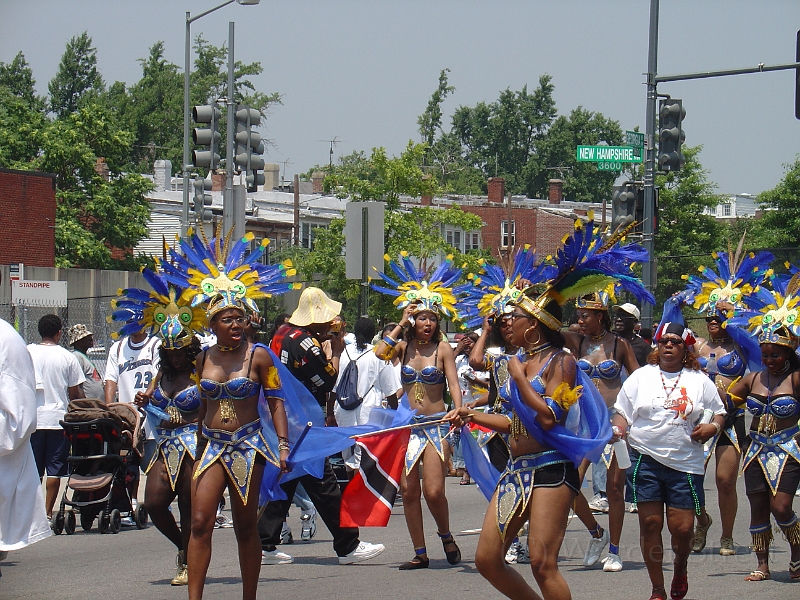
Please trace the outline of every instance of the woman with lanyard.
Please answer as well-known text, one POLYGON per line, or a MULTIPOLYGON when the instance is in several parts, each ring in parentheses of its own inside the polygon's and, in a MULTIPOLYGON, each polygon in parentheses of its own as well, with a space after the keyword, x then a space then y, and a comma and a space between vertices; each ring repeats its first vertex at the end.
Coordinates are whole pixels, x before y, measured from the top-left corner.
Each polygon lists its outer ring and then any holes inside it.
POLYGON ((170 286, 162 274, 144 268, 143 275, 153 291, 131 288, 123 290, 121 297, 114 301, 113 320, 126 321, 118 335, 125 336, 142 330, 160 340, 158 373, 145 391, 136 393, 134 403, 145 412, 157 435, 157 448, 145 470, 147 474, 144 505, 155 527, 177 547, 177 572, 170 585, 188 585, 186 550, 188 546, 191 523, 191 476, 197 444, 197 420, 200 400, 196 382, 195 358, 200 351, 200 343, 196 335, 204 329, 206 322, 203 309, 190 307, 188 300, 182 298, 183 289, 170 286), (180 529, 169 507, 177 495, 180 514, 180 529))
POLYGON ((509 434, 511 458, 490 502, 475 557, 476 567, 495 588, 510 598, 540 598, 519 573, 505 562, 506 553, 525 519, 537 525, 530 527, 528 541, 531 569, 545 599, 570 597, 569 587, 558 569, 558 554, 565 534, 569 512, 581 485, 577 467, 586 458, 597 459, 611 434, 607 411, 601 396, 585 374, 577 368, 575 359, 564 348, 561 303, 591 291, 592 287, 604 287, 617 277, 623 277, 629 289, 646 295, 639 281, 622 274, 630 271, 630 262, 647 257, 638 247, 620 248, 615 237, 603 245, 591 220, 586 226, 579 224, 555 257, 555 268, 544 285, 530 287, 511 302, 512 344, 520 346, 520 353, 508 360, 508 379, 499 391, 508 412, 504 414, 486 414, 467 408, 456 409, 449 414, 455 425, 471 422, 509 434))
MULTIPOLYGON (((608 309, 610 297, 604 290, 576 299, 576 314, 582 333, 566 332, 565 336, 569 349, 578 360, 577 365, 592 381, 599 391, 608 408, 609 421, 613 415, 613 404, 622 385, 622 374, 623 366, 628 374, 634 372, 639 366, 630 343, 612 332, 608 309)), ((585 525, 592 537, 587 548, 583 562, 584 566, 592 566, 597 563, 606 544, 609 544, 609 552, 602 562, 604 572, 619 572, 624 567, 619 555, 619 548, 625 513, 625 470, 620 468, 611 446, 607 444, 600 460, 592 466, 593 487, 596 493, 591 506, 581 492, 576 499, 575 513, 585 525), (604 531, 591 513, 597 502, 604 504, 609 516, 609 532, 604 531), (602 497, 604 486, 606 498, 602 497)), ((582 479, 588 469, 588 462, 580 467, 582 479)))
POLYGON ((756 335, 761 349, 761 359, 766 368, 758 372, 751 372, 730 388, 730 397, 736 403, 746 402, 747 409, 754 416, 749 434, 750 442, 743 460, 745 487, 751 510, 750 529, 753 549, 758 559, 757 568, 746 577, 746 581, 762 581, 770 578, 769 547, 772 540, 771 513, 790 546, 789 574, 792 579, 800 579, 800 524, 792 508, 794 494, 800 483, 800 449, 797 441, 800 410, 800 362, 796 353, 800 331, 800 274, 791 277, 771 277, 772 290, 761 287, 744 299, 748 309, 730 321, 728 328, 747 327, 756 335))
MULTIPOLYGON (((713 453, 716 458, 715 476, 721 524, 720 556, 736 555, 733 537, 733 529, 738 506, 736 481, 745 433, 744 409, 731 404, 727 390, 749 370, 761 370, 760 351, 755 340, 745 330, 725 327, 725 322, 735 309, 743 307, 742 300, 763 282, 774 256, 768 252, 748 253, 742 258, 743 236, 734 255, 722 251, 714 254, 717 271, 700 266, 700 275, 688 276, 687 293, 694 296, 693 304, 705 318, 709 338, 699 338, 695 350, 699 355, 699 363, 715 384, 728 413, 721 433, 713 438, 706 452, 706 466, 713 453)), ((707 535, 713 521, 704 506, 697 521, 692 551, 700 553, 706 545, 707 535)))
POLYGON ((671 547, 675 555, 670 597, 674 600, 685 598, 688 589, 687 568, 693 534, 694 519, 704 504, 703 480, 704 476, 703 443, 720 431, 724 420, 725 411, 714 385, 700 370, 696 355, 689 349, 696 341, 691 331, 678 322, 661 323, 656 335, 657 348, 648 359, 649 364, 633 373, 624 383, 615 405, 616 413, 613 419, 614 440, 627 438, 631 449, 632 467, 628 469, 627 500, 637 503, 640 529, 641 549, 652 585, 651 600, 666 600, 662 566, 663 548, 662 533, 666 505, 666 520, 671 536, 671 547))
POLYGON ((253 236, 249 233, 237 241, 221 238, 219 228, 217 236, 208 243, 194 235, 180 242, 183 256, 171 250, 172 264, 166 262, 162 265, 170 282, 189 288, 182 295, 191 298, 192 307, 205 305, 208 326, 216 336, 217 343, 201 353, 197 360, 198 387, 200 394, 198 449, 192 484, 192 519, 188 555, 188 590, 190 600, 201 599, 211 555, 211 542, 218 505, 225 489, 229 490, 242 579, 242 595, 245 600, 255 600, 261 564, 261 544, 257 528, 259 495, 262 477, 268 468, 271 477, 289 470, 286 463, 289 453, 288 427, 278 372, 266 347, 249 343, 243 333, 249 321, 248 312, 258 313, 254 300, 287 291, 294 285, 283 283, 285 277, 294 273, 283 265, 267 266, 257 262, 264 250, 264 244, 245 256, 253 236), (260 419, 260 401, 271 416, 271 425, 267 428, 260 419), (266 442, 277 436, 277 449, 266 442))
POLYGON ((451 286, 460 278, 461 270, 454 268, 449 257, 429 277, 424 270, 417 270, 406 254, 401 253, 402 266, 390 260, 391 271, 400 281, 381 273, 384 283, 393 287, 372 285, 376 291, 397 297, 394 305, 403 310, 402 317, 392 333, 383 337, 373 351, 381 360, 391 360, 396 353, 401 359, 401 382, 412 409, 418 410, 415 420, 420 426, 411 430, 401 483, 405 517, 415 554, 413 558, 399 566, 400 571, 428 568, 429 562, 423 527, 421 497, 423 489, 426 502, 437 525, 438 532, 448 564, 455 565, 461 561, 461 553, 450 531, 449 509, 445 493, 446 464, 443 443, 450 427, 441 421, 445 413, 444 391, 446 381, 455 407, 460 407, 462 401, 452 348, 441 332, 440 316, 456 317, 456 296, 451 286), (420 486, 420 461, 425 465, 420 486), (402 329, 403 342, 396 338, 402 329))

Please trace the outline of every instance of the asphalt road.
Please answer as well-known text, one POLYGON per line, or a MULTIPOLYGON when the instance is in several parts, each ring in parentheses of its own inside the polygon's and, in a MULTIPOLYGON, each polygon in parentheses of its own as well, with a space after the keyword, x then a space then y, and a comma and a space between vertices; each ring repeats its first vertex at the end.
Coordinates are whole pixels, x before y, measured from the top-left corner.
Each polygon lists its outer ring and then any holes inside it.
MULTIPOLYGON (((369 562, 346 566, 339 565, 331 545, 331 536, 321 523, 315 539, 279 547, 296 557, 294 564, 262 567, 258 598, 314 599, 341 598, 372 600, 500 597, 474 568, 473 558, 486 503, 475 486, 459 486, 457 478, 447 478, 447 492, 450 503, 452 528, 465 560, 454 568, 447 564, 435 533, 435 525, 426 510, 426 532, 431 561, 430 569, 403 573, 396 566, 414 556, 400 506, 396 506, 387 529, 362 529, 362 540, 385 543, 387 551, 369 562)), ((53 537, 9 555, 1 564, 0 600, 37 599, 79 600, 114 597, 127 598, 177 599, 186 597, 186 588, 172 588, 169 583, 174 573, 175 550, 152 525, 144 530, 124 529, 117 535, 99 534, 97 530, 53 537)), ((756 593, 759 600, 800 598, 800 582, 791 582, 788 576, 788 545, 778 533, 771 552, 773 581, 746 583, 742 578, 754 568, 757 561, 747 548, 749 509, 739 478, 739 508, 734 537, 738 545, 736 557, 718 556, 719 523, 713 477, 710 471, 705 486, 712 517, 716 520, 709 533, 709 548, 690 559, 688 599, 708 600, 750 597, 756 593)), ((589 536, 577 519, 571 519, 560 556, 560 566, 575 598, 649 599, 650 586, 638 544, 638 520, 636 514, 627 514, 621 547, 624 569, 621 573, 603 573, 599 566, 588 570, 580 565, 589 536)), ((215 530, 214 551, 204 597, 215 599, 239 598, 241 594, 235 537, 232 529, 215 530)), ((299 540, 300 526, 298 509, 292 507, 289 522, 299 540)), ((514 566, 533 583, 529 565, 514 566)), ((667 586, 671 578, 668 555, 666 576, 667 586)), ((597 517, 605 527, 608 517, 597 517)))

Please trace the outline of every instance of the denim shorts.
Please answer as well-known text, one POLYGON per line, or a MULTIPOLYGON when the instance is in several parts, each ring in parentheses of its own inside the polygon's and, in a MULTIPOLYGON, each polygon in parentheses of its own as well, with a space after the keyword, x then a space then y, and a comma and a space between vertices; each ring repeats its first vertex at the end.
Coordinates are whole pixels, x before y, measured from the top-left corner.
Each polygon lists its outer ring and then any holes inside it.
POLYGON ((642 454, 631 447, 630 454, 632 465, 627 471, 626 501, 634 503, 641 503, 654 501, 661 502, 671 508, 691 510, 697 513, 705 504, 703 484, 705 475, 692 474, 679 471, 666 466, 646 454, 642 454))
POLYGON ((70 440, 66 437, 63 429, 37 429, 32 434, 30 440, 37 468, 40 478, 46 473, 48 477, 66 477, 68 473, 68 460, 70 449, 70 440))

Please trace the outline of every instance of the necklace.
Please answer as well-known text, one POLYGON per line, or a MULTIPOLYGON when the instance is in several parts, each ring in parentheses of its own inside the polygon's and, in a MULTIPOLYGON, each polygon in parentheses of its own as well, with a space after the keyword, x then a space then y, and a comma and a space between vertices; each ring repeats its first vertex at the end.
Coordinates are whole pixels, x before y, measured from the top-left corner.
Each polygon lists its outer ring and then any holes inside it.
POLYGON ((416 339, 414 340, 417 345, 427 345, 432 341, 430 340, 424 340, 416 339))
POLYGON ((727 337, 717 338, 710 337, 709 340, 712 343, 724 344, 731 341, 731 338, 727 337))
POLYGON ((229 352, 233 351, 237 349, 241 346, 241 340, 240 343, 235 346, 225 346, 221 344, 217 343, 217 348, 222 352, 229 352))
POLYGON ((674 384, 668 391, 667 386, 663 370, 660 369, 660 374, 661 378, 662 386, 666 395, 666 400, 668 400, 679 384, 683 370, 683 369, 679 372, 674 384))
POLYGON ((591 340, 595 341, 599 341, 607 335, 608 331, 604 329, 602 333, 596 336, 590 334, 589 336, 591 340))
POLYGON ((535 355, 540 353, 548 348, 552 347, 552 343, 548 342, 545 342, 526 350, 524 354, 528 357, 531 357, 535 355))

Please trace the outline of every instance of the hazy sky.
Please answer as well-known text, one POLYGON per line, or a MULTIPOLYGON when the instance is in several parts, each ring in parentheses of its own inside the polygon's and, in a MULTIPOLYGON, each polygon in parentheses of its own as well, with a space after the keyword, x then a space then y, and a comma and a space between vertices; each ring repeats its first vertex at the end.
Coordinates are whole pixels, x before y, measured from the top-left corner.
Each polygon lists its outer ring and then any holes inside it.
MULTIPOLYGON (((227 40, 227 21, 236 21, 235 57, 246 62, 261 61, 265 72, 254 80, 261 91, 282 93, 284 105, 275 108, 262 133, 275 141, 266 162, 287 163, 286 177, 328 160, 329 144, 323 140, 340 139, 333 157, 382 145, 393 155, 399 154, 410 139, 419 140, 416 120, 436 87, 440 69, 451 68, 450 83, 457 89, 444 105, 446 128, 456 107, 495 100, 503 89, 535 88, 542 73, 552 74, 558 111, 566 115, 578 105, 619 121, 623 129, 644 128, 649 0, 635 0, 263 0, 257 7, 232 4, 194 23, 192 30, 218 46, 227 40)), ((794 71, 780 72, 661 84, 658 91, 683 99, 687 114, 684 127, 688 144, 705 146, 699 158, 722 193, 757 193, 775 186, 800 150, 800 122, 794 118, 794 71)), ((0 61, 9 62, 20 49, 32 67, 40 93, 45 93, 69 38, 87 29, 97 49, 100 70, 106 82, 136 83, 142 73, 139 63, 153 43, 164 40, 168 59, 183 66, 185 11, 197 14, 222 2, 213 0, 0 0, 0 61)), ((800 0, 661 0, 659 75, 791 63, 795 57, 796 32, 800 27, 800 0)))

